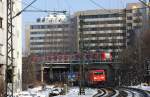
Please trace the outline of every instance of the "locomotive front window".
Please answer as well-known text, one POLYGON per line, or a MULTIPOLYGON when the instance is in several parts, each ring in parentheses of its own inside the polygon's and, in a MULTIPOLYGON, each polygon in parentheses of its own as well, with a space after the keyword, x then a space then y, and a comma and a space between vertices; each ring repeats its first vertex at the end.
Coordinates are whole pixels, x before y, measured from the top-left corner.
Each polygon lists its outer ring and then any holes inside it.
POLYGON ((98 75, 100 75, 104 73, 102 72, 96 72, 93 74, 98 75))

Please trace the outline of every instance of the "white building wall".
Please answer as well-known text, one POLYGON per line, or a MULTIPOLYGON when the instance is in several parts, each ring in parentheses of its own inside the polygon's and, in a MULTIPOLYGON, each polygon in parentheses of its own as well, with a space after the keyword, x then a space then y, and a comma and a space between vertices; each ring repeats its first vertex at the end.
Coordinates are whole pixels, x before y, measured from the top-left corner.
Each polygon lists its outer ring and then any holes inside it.
POLYGON ((0 16, 2 19, 2 28, 0 28, 0 64, 2 64, 1 70, 3 71, 0 71, 1 75, 0 74, 1 79, 4 79, 4 75, 5 71, 4 68, 6 67, 4 67, 6 63, 6 59, 5 61, 6 55, 5 57, 6 53, 6 47, 5 49, 6 45, 5 42, 6 44, 6 37, 3 36, 6 36, 6 18, 3 17, 6 17, 6 13, 5 10, 6 6, 3 5, 7 3, 4 2, 7 0, 2 0, 4 1, 0 1, 0 16))
MULTIPOLYGON (((15 70, 14 75, 15 73, 14 82, 14 92, 20 91, 22 88, 22 79, 21 81, 22 77, 22 43, 21 45, 22 41, 22 29, 21 16, 19 16, 13 19, 13 27, 14 25, 13 34, 13 40, 14 56, 14 62, 15 70)), ((6 26, 7 28, 6 21, 7 23, 6 18, 6 1, 8 0, 4 0, 0 1, 0 17, 4 18, 3 19, 3 25, 2 30, 0 27, 0 44, 4 45, 1 47, 3 56, 0 56, 0 64, 4 64, 5 67, 6 63, 6 33, 7 31, 6 26)), ((21 10, 21 3, 20 3, 16 1, 14 1, 13 15, 14 15, 21 10)), ((3 75, 4 73, 4 66, 3 68, 3 75)))
POLYGON ((5 57, 6 53, 5 48, 6 44, 5 46, 6 40, 4 36, 6 36, 6 18, 3 17, 6 17, 5 6, 4 7, 5 1, 5 0, 2 1, 0 1, 0 16, 3 20, 2 21, 2 28, 0 28, 0 45, 1 43, 0 47, 1 51, 0 52, 0 64, 5 64, 5 57))
MULTIPOLYGON (((14 54, 15 56, 14 65, 16 65, 15 71, 15 75, 14 82, 15 80, 14 86, 17 88, 13 88, 17 91, 20 91, 22 88, 22 28, 21 15, 19 16, 15 18, 14 17, 13 24, 15 26, 13 31, 14 35, 14 54)), ((15 0, 14 7, 14 15, 20 11, 21 11, 21 3, 16 1, 15 0)))

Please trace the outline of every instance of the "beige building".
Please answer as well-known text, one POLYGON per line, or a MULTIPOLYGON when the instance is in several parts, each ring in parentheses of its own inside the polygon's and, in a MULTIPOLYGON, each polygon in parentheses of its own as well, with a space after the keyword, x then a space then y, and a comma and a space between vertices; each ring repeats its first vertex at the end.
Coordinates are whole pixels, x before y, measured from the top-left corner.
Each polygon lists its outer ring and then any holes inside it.
POLYGON ((77 26, 78 40, 77 38, 78 44, 78 51, 82 50, 81 49, 85 52, 104 52, 104 51, 112 53, 114 59, 116 59, 118 58, 118 54, 125 48, 126 48, 126 18, 125 11, 122 9, 111 9, 107 11, 102 9, 98 9, 100 10, 93 10, 81 11, 76 13, 77 22, 77 26), (83 41, 83 48, 80 43, 83 41), (81 27, 82 25, 82 32, 80 31, 81 27), (80 22, 83 21, 82 23, 80 22), (84 37, 81 37, 82 36, 84 37))
POLYGON ((128 3, 126 9, 127 9, 126 13, 127 11, 126 16, 126 24, 127 36, 128 40, 127 41, 127 45, 133 45, 135 40, 133 39, 137 36, 135 35, 139 35, 142 31, 143 30, 146 28, 147 24, 148 23, 146 23, 148 19, 146 15, 146 9, 144 9, 144 6, 140 3, 128 3))
MULTIPOLYGON (((14 91, 16 92, 21 90, 22 88, 22 29, 21 16, 17 16, 17 17, 13 19, 13 40, 14 56, 14 64, 15 68, 14 73, 15 77, 14 75, 14 91)), ((5 78, 5 74, 6 58, 6 35, 7 31, 6 26, 6 1, 8 0, 0 0, 0 66, 1 70, 0 73, 1 71, 0 77, 5 78)), ((21 9, 21 3, 17 1, 14 1, 13 6, 14 6, 13 11, 13 16, 18 13, 21 9)))
POLYGON ((89 52, 87 51, 94 52, 101 52, 105 51, 107 52, 111 52, 113 56, 113 58, 117 59, 121 51, 130 45, 132 45, 134 38, 135 35, 142 30, 144 25, 143 23, 144 19, 143 18, 144 16, 143 11, 144 13, 143 5, 140 3, 129 3, 128 5, 127 3, 126 9, 108 9, 107 11, 102 9, 94 10, 80 11, 75 14, 77 24, 77 28, 76 31, 78 36, 77 37, 78 51, 82 50, 81 49, 85 52, 89 52), (83 41, 83 45, 84 47, 81 46, 81 41, 83 41), (82 27, 82 34, 81 31, 81 25, 82 27), (82 20, 82 24, 81 22, 82 20))

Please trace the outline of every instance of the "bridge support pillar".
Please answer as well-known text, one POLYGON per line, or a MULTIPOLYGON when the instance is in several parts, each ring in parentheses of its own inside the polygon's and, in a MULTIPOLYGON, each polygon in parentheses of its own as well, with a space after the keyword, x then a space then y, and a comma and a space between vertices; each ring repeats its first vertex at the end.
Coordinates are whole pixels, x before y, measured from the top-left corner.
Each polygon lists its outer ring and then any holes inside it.
POLYGON ((44 77, 43 79, 44 72, 43 74, 44 70, 42 63, 41 65, 41 81, 43 84, 44 81, 44 77))
POLYGON ((53 80, 53 72, 52 65, 50 65, 49 77, 52 82, 53 80))

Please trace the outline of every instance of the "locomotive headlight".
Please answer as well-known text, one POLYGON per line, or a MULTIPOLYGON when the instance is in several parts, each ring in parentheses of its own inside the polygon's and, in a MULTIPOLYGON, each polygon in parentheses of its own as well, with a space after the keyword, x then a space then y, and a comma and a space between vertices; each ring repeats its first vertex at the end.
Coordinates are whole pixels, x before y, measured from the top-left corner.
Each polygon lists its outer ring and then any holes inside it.
POLYGON ((104 79, 104 76, 101 76, 101 79, 104 79))
POLYGON ((98 79, 96 78, 98 77, 94 77, 94 80, 98 79))

